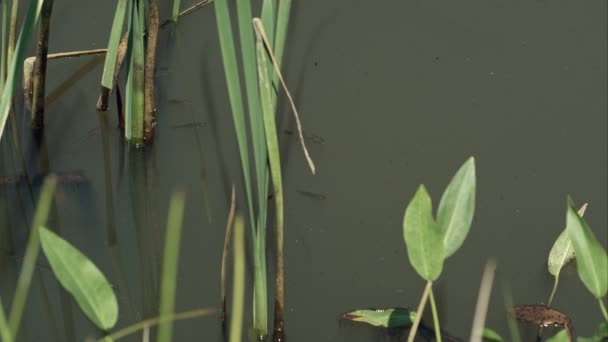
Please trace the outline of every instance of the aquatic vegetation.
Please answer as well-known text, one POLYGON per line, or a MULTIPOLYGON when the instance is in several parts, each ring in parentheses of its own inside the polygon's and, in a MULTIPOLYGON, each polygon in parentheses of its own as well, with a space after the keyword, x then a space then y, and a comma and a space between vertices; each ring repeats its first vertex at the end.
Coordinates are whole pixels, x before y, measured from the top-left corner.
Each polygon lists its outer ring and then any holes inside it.
POLYGON ((229 342, 236 342, 241 341, 242 337, 244 303, 245 281, 245 254, 244 231, 244 221, 241 215, 236 215, 234 222, 234 232, 233 245, 234 259, 233 274, 232 313, 230 325, 229 342))
POLYGON ((342 318, 358 322, 366 323, 375 326, 387 328, 406 327, 410 327, 415 319, 416 313, 415 311, 405 308, 388 308, 386 309, 367 309, 357 310, 341 315, 342 318))
POLYGON ((438 278, 442 272, 444 260, 453 254, 462 244, 470 228, 474 211, 476 183, 475 178, 475 160, 471 157, 465 162, 452 179, 444 192, 440 201, 436 222, 433 216, 431 200, 424 185, 420 186, 405 210, 403 225, 404 238, 410 262, 419 275, 427 281, 417 312, 417 316, 413 323, 408 340, 409 342, 413 341, 428 297, 430 298, 437 340, 441 341, 439 322, 431 283, 438 278))

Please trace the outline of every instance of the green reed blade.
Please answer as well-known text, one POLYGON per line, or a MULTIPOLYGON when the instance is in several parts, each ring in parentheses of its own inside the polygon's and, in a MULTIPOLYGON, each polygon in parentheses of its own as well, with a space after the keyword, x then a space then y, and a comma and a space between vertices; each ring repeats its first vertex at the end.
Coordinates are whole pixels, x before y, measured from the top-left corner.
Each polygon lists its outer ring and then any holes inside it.
POLYGON ((113 85, 113 76, 118 52, 118 48, 121 36, 125 15, 127 11, 127 0, 118 0, 109 39, 101 83, 104 88, 111 89, 113 85))
POLYGON ((275 0, 263 0, 262 5, 262 9, 261 18, 265 28, 267 34, 269 39, 270 45, 274 47, 275 31, 275 26, 277 17, 276 11, 275 0))
POLYGON ((8 31, 8 0, 0 1, 0 9, 2 17, 1 37, 0 66, 0 94, 3 91, 6 78, 6 72, 8 53, 7 49, 8 31))
MULTIPOLYGON (((182 227, 184 208, 185 195, 183 191, 177 190, 171 197, 168 216, 167 228, 164 251, 161 285, 161 292, 159 316, 172 315, 174 312, 177 275, 178 268, 179 246, 182 227)), ((158 342, 167 342, 171 340, 173 324, 171 320, 159 325, 158 338, 158 342)))
POLYGON ((133 81, 132 87, 133 94, 131 126, 124 129, 131 129, 131 142, 138 144, 143 143, 144 111, 144 33, 145 29, 144 24, 143 0, 135 0, 136 6, 134 6, 132 27, 133 31, 132 39, 133 81))
POLYGON ((32 31, 35 27, 39 16, 43 1, 41 0, 32 0, 28 8, 16 46, 14 55, 9 66, 5 84, 0 101, 0 138, 2 137, 12 101, 14 90, 17 82, 17 78, 21 73, 23 65, 23 60, 32 31))
POLYGON ((237 215, 235 219, 233 243, 234 262, 233 271, 233 287, 232 312, 230 325, 229 342, 237 342, 242 341, 243 313, 244 309, 245 274, 245 256, 244 233, 244 223, 241 215, 237 215))
POLYGON ((173 9, 172 20, 177 24, 179 16, 180 4, 180 0, 174 0, 173 7, 173 9))
POLYGON ((245 128, 245 118, 242 100, 239 75, 231 23, 227 0, 214 0, 214 7, 218 30, 220 46, 228 91, 229 99, 233 117, 243 172, 251 229, 254 233, 254 218, 251 183, 249 172, 250 172, 250 166, 247 142, 247 134, 245 128))
MULTIPOLYGON (((278 69, 281 69, 282 62, 288 27, 292 0, 279 0, 276 22, 276 31, 274 34, 274 42, 270 42, 272 45, 274 54, 278 69)), ((276 89, 273 93, 273 106, 276 107, 277 103, 277 93, 280 88, 279 83, 279 74, 273 71, 272 83, 276 89)), ((269 39, 273 39, 272 35, 269 39)))
POLYGON ((8 324, 4 310, 4 309, 1 298, 0 299, 0 339, 4 342, 12 342, 13 340, 12 334, 8 324))
MULTIPOLYGON (((10 329, 16 338, 18 332, 27 297, 37 258, 40 251, 40 227, 44 225, 48 217, 56 184, 56 177, 50 176, 44 182, 40 195, 37 207, 33 218, 32 225, 23 261, 21 272, 18 281, 11 308, 9 322, 10 329)), ((14 60, 19 60, 22 58, 17 58, 14 60)))
POLYGON ((126 75, 127 75, 125 91, 124 129, 125 139, 129 141, 131 140, 132 134, 131 129, 133 113, 133 74, 134 70, 133 61, 133 10, 134 5, 133 1, 129 1, 129 13, 127 25, 128 39, 127 50, 125 60, 127 61, 126 66, 126 75))

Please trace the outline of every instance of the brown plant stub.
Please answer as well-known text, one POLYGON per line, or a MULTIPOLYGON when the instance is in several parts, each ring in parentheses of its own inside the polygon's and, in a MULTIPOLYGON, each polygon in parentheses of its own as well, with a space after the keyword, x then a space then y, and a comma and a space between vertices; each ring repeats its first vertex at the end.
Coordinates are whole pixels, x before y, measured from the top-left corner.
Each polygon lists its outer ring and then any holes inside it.
POLYGON ((511 310, 517 320, 545 327, 552 326, 563 326, 567 331, 570 341, 572 341, 571 330, 572 330, 570 318, 565 314, 555 309, 553 309, 544 305, 520 305, 514 306, 511 310))

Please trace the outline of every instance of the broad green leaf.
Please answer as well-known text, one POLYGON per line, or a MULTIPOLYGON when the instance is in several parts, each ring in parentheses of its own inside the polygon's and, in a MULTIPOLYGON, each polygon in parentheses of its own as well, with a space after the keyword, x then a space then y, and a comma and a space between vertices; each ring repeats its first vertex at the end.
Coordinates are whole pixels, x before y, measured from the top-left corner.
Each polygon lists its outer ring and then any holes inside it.
POLYGON ((546 342, 570 342, 569 336, 567 330, 565 329, 563 329, 551 337, 546 340, 546 342))
MULTIPOLYGON (((558 278, 561 269, 575 257, 574 248, 570 239, 566 228, 564 229, 555 242, 549 254, 548 261, 548 272, 558 278)), ((583 216, 586 210, 587 204, 584 204, 578 211, 579 216, 583 216)))
POLYGON ((452 256, 463 243, 469 231, 474 214, 475 204, 476 178, 475 173, 475 161, 472 156, 464 163, 454 176, 444 192, 440 201, 437 214, 437 225, 443 236, 446 257, 452 256))
POLYGON ((608 340, 608 322, 603 322, 598 325, 598 326, 595 331, 593 336, 589 337, 578 337, 577 340, 579 342, 599 342, 606 341, 607 338, 608 340))
POLYGON ((424 186, 425 185, 421 185, 405 211, 403 226, 404 230, 404 238, 410 262, 419 275, 426 280, 432 281, 438 278, 441 273, 445 256, 445 251, 441 233, 438 231, 432 215, 432 207, 431 200, 424 186))
POLYGON ((87 317, 100 329, 107 330, 114 326, 118 317, 118 304, 112 288, 103 274, 87 257, 69 243, 46 228, 40 227, 40 239, 42 248, 56 277, 65 289, 70 292, 87 317))
POLYGON ((502 342, 504 341, 500 335, 493 330, 488 328, 484 328, 482 335, 482 337, 484 341, 495 342, 502 342))
POLYGON ((580 278, 591 293, 597 298, 603 298, 606 294, 608 290, 608 256, 586 223, 576 212, 570 199, 568 200, 567 223, 567 228, 568 234, 573 243, 576 256, 577 269, 580 278))
POLYGON ((403 327, 410 327, 415 319, 416 311, 404 308, 390 308, 388 309, 366 309, 353 311, 342 315, 343 318, 354 321, 366 323, 374 326, 390 328, 403 327))

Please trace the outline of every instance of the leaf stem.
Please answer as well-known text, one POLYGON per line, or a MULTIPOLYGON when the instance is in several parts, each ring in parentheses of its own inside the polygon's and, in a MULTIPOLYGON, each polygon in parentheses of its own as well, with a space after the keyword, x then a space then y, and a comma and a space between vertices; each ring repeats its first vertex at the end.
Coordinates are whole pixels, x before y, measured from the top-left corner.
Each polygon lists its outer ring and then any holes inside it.
POLYGON ((416 312, 416 316, 410 330, 408 337, 407 342, 413 342, 415 338, 418 327, 420 323, 423 312, 432 286, 432 281, 427 281, 422 297, 416 312))
POLYGON ((555 274, 555 279, 553 287, 549 298, 547 304, 547 306, 551 306, 552 302, 554 298, 555 293, 558 286, 559 278, 559 272, 556 276, 555 274))
POLYGON ((598 298, 598 302, 601 310, 603 314, 605 320, 608 322, 608 313, 606 308, 604 304, 602 299, 600 298, 598 298))
POLYGON ((436 307, 434 296, 432 288, 430 288, 430 301, 432 312, 433 317, 435 334, 437 342, 442 342, 439 320, 436 307))

